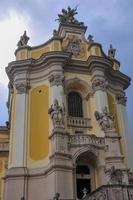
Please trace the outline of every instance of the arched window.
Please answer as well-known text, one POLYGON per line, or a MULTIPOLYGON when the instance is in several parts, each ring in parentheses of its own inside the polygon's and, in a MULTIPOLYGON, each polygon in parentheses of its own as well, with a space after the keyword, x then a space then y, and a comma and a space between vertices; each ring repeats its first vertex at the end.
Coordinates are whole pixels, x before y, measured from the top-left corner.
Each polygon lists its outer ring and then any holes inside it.
POLYGON ((74 117, 83 117, 83 112, 82 103, 82 99, 79 93, 75 92, 70 92, 68 95, 68 112, 69 116, 74 117))

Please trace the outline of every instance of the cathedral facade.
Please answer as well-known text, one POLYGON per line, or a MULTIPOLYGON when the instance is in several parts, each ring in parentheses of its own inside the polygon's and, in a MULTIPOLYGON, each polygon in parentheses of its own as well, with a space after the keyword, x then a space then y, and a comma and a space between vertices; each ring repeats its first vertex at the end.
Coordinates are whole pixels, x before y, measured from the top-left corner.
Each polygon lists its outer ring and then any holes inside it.
POLYGON ((103 51, 102 46, 94 41, 90 34, 86 40, 85 33, 87 28, 83 22, 79 22, 75 17, 77 13, 75 9, 68 8, 67 10, 62 9, 62 13, 58 15, 59 26, 58 29, 53 31, 53 37, 42 45, 33 47, 27 45, 29 38, 25 31, 18 43, 18 47, 15 53, 16 57, 16 61, 11 62, 6 69, 7 74, 9 78, 9 96, 8 100, 9 120, 10 143, 8 165, 5 169, 0 166, 4 170, 2 183, 3 191, 1 197, 2 200, 73 200, 79 199, 94 200, 129 200, 133 199, 133 159, 131 153, 131 142, 128 128, 128 124, 126 108, 126 97, 125 90, 130 85, 131 79, 120 71, 120 63, 115 58, 115 49, 110 45, 107 56, 103 51))

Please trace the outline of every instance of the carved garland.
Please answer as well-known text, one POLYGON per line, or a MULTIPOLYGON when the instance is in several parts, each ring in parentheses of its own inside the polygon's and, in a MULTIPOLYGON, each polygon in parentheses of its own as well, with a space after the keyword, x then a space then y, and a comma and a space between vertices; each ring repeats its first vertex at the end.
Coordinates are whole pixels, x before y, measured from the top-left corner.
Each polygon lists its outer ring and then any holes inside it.
POLYGON ((121 95, 117 95, 116 98, 118 104, 122 104, 122 105, 126 106, 127 98, 125 95, 125 94, 121 95))
POLYGON ((98 90, 102 90, 105 91, 107 89, 108 83, 107 81, 103 79, 98 78, 94 80, 93 80, 92 84, 92 88, 94 92, 98 90))
POLYGON ((62 75, 57 74, 53 74, 49 76, 48 79, 50 83, 51 86, 57 85, 56 86, 62 85, 63 87, 64 81, 64 76, 62 75))
POLYGON ((30 87, 28 83, 16 83, 15 85, 16 91, 17 89, 17 94, 22 94, 27 93, 27 92, 30 88, 30 87))

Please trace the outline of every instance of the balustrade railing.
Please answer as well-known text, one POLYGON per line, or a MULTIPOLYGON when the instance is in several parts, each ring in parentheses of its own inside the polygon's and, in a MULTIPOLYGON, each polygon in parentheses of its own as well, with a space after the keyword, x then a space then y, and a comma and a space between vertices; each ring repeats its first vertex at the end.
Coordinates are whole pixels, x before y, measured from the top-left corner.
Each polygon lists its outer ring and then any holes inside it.
POLYGON ((76 127, 87 128, 91 128, 91 122, 90 124, 91 120, 89 118, 85 118, 75 117, 68 117, 67 120, 67 125, 70 127, 76 127))

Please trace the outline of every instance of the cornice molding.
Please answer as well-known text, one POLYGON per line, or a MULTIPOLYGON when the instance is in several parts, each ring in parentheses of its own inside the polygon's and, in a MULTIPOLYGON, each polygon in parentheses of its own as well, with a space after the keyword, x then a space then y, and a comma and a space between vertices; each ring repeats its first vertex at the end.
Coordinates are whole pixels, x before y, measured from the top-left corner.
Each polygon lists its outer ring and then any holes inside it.
POLYGON ((55 52, 49 52, 42 55, 38 60, 30 59, 19 61, 14 61, 10 63, 9 64, 7 68, 6 66, 6 71, 9 78, 11 81, 13 78, 15 73, 20 73, 18 74, 28 71, 30 72, 32 78, 32 73, 37 73, 40 69, 40 71, 44 71, 48 70, 50 75, 50 70, 54 71, 53 70, 52 66, 59 66, 66 72, 82 73, 85 74, 92 75, 95 70, 103 71, 106 79, 116 85, 119 84, 122 88, 126 89, 130 84, 131 79, 126 75, 119 71, 113 69, 113 62, 109 59, 104 57, 90 56, 87 61, 82 61, 71 59, 72 54, 68 52, 62 52, 59 51, 55 52))

